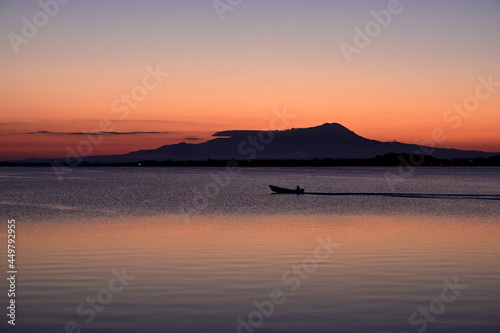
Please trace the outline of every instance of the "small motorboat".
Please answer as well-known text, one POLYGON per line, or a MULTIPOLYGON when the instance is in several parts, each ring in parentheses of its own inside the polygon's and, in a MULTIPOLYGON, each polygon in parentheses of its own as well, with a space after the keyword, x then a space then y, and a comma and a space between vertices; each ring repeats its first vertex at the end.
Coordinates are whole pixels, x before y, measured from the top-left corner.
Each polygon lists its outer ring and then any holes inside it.
POLYGON ((270 189, 274 192, 279 193, 300 194, 302 194, 304 193, 304 189, 299 187, 298 185, 296 189, 289 189, 271 185, 269 185, 270 189))

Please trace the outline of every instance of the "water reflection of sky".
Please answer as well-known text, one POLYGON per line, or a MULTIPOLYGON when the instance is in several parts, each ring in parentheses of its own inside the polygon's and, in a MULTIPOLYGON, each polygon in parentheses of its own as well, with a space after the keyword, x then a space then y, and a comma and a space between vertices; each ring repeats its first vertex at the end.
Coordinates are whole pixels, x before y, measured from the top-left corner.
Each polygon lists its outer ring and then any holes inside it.
POLYGON ((273 314, 265 318, 258 331, 317 332, 327 329, 338 332, 383 331, 417 331, 423 324, 409 325, 409 316, 440 296, 446 278, 451 282, 455 277, 468 288, 433 321, 428 321, 429 331, 480 332, 494 331, 498 306, 495 296, 500 291, 498 262, 500 258, 500 227, 493 218, 467 219, 403 215, 390 217, 377 215, 339 216, 230 216, 196 217, 186 226, 180 216, 166 215, 161 217, 80 220, 54 223, 46 222, 19 228, 19 305, 18 332, 63 331, 65 323, 74 320, 85 332, 159 332, 236 332, 240 315, 248 324, 248 316, 257 309, 253 302, 269 301, 272 290, 280 289, 286 298, 282 304, 276 305, 273 314), (124 269, 135 278, 88 324, 83 321, 89 317, 76 314, 77 306, 108 286, 114 270, 124 269), (313 256, 319 237, 325 239, 330 235, 332 242, 340 244, 326 260, 317 263, 317 268, 303 279, 305 272, 283 275, 307 258, 313 256), (291 276, 301 284, 292 292, 291 276))

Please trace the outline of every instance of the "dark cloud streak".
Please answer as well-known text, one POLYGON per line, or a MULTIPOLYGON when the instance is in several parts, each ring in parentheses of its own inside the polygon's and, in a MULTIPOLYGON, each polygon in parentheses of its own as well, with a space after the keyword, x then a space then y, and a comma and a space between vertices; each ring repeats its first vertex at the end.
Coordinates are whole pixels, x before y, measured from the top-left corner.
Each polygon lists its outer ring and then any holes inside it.
POLYGON ((84 135, 131 135, 152 134, 167 134, 172 132, 166 131, 142 131, 120 132, 112 132, 108 131, 100 132, 56 132, 41 130, 37 131, 24 133, 26 134, 33 135, 39 134, 58 135, 69 135, 73 136, 84 135))

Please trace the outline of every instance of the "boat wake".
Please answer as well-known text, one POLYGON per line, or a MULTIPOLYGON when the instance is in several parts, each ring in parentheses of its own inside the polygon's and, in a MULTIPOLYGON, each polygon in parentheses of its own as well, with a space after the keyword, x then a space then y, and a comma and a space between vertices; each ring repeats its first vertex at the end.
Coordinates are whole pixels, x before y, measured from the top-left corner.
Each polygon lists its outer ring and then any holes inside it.
POLYGON ((304 192, 303 194, 316 195, 341 196, 377 196, 394 197, 413 198, 436 199, 469 199, 492 200, 500 200, 500 195, 490 194, 447 194, 425 193, 427 194, 419 193, 399 193, 383 192, 379 193, 375 192, 355 193, 354 192, 336 193, 309 192, 308 192, 304 192))

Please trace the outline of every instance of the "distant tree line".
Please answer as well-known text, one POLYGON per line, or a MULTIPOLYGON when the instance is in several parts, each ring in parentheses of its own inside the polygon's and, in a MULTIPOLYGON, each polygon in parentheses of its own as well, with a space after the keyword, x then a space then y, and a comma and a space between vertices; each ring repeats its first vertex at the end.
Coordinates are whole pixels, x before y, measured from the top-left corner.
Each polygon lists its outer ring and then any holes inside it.
MULTIPOLYGON (((391 154, 379 155, 373 158, 337 159, 330 158, 316 159, 254 160, 238 160, 238 165, 242 167, 323 167, 346 166, 400 166, 402 161, 410 159, 410 154, 403 154, 389 153, 391 154)), ((129 167, 133 166, 142 167, 225 167, 229 160, 209 159, 202 161, 187 160, 185 161, 173 161, 169 160, 163 161, 146 160, 137 162, 119 163, 81 163, 81 167, 94 166, 125 166, 129 167)), ((462 159, 439 159, 429 155, 413 155, 413 158, 424 159, 420 166, 500 166, 500 155, 487 158, 462 159)), ((51 163, 28 163, 0 162, 0 166, 51 166, 51 163)))

